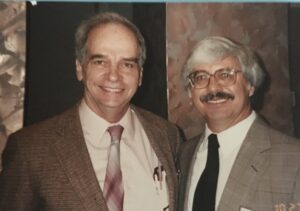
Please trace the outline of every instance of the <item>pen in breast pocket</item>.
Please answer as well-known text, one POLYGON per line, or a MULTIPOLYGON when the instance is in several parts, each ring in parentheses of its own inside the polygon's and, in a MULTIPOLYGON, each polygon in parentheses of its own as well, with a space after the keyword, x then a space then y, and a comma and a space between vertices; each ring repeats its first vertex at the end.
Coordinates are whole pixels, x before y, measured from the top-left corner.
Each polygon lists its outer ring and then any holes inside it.
POLYGON ((163 166, 159 166, 154 168, 153 178, 155 182, 155 184, 157 188, 158 189, 162 190, 163 186, 163 181, 165 180, 166 174, 164 169, 163 166))

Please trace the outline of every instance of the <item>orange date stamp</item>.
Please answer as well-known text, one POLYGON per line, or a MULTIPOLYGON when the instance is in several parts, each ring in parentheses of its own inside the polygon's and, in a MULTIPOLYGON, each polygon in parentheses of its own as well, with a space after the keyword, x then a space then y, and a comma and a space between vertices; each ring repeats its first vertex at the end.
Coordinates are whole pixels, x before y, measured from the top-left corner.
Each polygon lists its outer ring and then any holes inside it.
POLYGON ((274 206, 275 210, 276 211, 300 211, 300 202, 298 203, 291 203, 287 204, 283 203, 277 204, 274 206))

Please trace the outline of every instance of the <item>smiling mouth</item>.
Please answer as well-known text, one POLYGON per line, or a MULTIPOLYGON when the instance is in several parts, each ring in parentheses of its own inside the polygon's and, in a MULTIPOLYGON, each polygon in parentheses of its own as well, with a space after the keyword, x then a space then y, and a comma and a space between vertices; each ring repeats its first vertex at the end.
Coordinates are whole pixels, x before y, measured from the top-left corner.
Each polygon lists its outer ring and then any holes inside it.
POLYGON ((100 87, 103 91, 111 93, 119 93, 123 91, 123 89, 119 88, 106 87, 102 86, 100 87))
POLYGON ((228 100, 223 98, 221 99, 212 99, 206 102, 206 103, 213 104, 218 104, 223 103, 227 101, 228 100))

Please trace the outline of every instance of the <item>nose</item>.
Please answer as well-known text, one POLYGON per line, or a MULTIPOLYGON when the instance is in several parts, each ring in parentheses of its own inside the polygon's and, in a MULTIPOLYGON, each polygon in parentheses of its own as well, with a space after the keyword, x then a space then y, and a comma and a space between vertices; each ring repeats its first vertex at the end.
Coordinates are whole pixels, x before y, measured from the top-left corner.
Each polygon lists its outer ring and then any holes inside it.
POLYGON ((118 65, 111 65, 109 69, 108 70, 108 79, 111 81, 118 81, 118 80, 120 76, 118 65))
POLYGON ((208 83, 207 89, 211 92, 215 92, 220 90, 220 86, 218 82, 216 80, 214 76, 211 76, 208 83))

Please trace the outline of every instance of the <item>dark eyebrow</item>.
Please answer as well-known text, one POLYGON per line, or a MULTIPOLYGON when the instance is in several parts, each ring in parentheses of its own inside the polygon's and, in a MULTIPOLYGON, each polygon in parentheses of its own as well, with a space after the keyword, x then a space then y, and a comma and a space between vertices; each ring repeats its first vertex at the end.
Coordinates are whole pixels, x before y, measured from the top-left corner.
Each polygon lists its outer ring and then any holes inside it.
POLYGON ((133 63, 138 63, 138 58, 134 57, 129 57, 131 58, 123 58, 124 61, 135 62, 133 63))
POLYGON ((199 69, 194 69, 190 72, 192 73, 201 72, 209 73, 205 70, 199 69))
POLYGON ((95 55, 90 55, 88 59, 89 61, 92 60, 97 59, 106 58, 106 56, 101 54, 93 54, 95 55))
MULTIPOLYGON (((92 55, 88 58, 89 62, 90 60, 99 59, 107 58, 107 56, 100 54, 95 54, 93 55, 92 55)), ((136 57, 131 57, 127 58, 123 58, 124 61, 135 62, 133 63, 138 63, 138 58, 136 57)))

